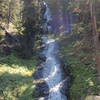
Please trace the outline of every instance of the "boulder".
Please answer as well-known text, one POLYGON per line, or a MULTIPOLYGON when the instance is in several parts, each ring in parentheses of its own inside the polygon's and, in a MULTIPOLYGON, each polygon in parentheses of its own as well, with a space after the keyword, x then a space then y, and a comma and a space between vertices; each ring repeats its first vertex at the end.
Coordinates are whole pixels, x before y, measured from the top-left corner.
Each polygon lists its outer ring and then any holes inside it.
POLYGON ((60 90, 61 93, 67 96, 69 95, 69 88, 71 80, 70 76, 69 78, 68 76, 63 82, 61 87, 60 90))
POLYGON ((40 96, 44 97, 49 95, 49 89, 48 85, 44 82, 37 84, 37 88, 39 92, 40 96))

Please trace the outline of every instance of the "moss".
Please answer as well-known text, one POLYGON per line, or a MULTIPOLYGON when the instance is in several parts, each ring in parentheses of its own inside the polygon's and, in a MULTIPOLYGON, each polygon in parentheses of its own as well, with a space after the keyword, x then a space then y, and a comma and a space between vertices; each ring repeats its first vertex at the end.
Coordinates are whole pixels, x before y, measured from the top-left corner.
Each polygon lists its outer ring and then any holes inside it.
MULTIPOLYGON (((93 50, 93 47, 87 45, 92 45, 92 43, 91 42, 87 40, 83 41, 83 39, 80 40, 76 38, 72 39, 73 35, 70 35, 62 37, 61 42, 61 56, 66 66, 65 67, 66 70, 69 69, 70 73, 74 78, 74 79, 71 86, 70 90, 70 94, 71 100, 84 100, 84 98, 88 95, 96 95, 100 93, 100 86, 98 81, 97 80, 97 74, 95 61, 94 56, 95 54, 93 50), (78 45, 75 45, 76 44, 78 45)), ((85 38, 84 36, 83 38, 85 38)))
POLYGON ((18 58, 14 55, 9 55, 11 56, 6 56, 0 57, 0 99, 9 100, 34 100, 33 96, 32 98, 33 91, 35 91, 35 85, 33 83, 33 78, 32 76, 35 71, 35 67, 37 63, 37 57, 34 57, 29 60, 25 60, 18 58))

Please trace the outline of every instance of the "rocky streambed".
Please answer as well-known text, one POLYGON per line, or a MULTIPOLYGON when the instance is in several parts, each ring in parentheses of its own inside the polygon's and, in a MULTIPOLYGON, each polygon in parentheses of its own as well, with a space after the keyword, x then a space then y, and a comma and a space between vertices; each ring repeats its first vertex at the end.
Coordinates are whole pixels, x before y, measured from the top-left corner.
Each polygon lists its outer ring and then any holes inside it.
POLYGON ((59 55, 59 47, 58 42, 59 44, 58 40, 48 37, 42 37, 42 39, 44 47, 40 55, 41 55, 41 58, 43 61, 38 68, 37 74, 36 75, 36 79, 40 81, 39 82, 37 85, 38 91, 40 95, 40 96, 39 100, 68 100, 68 89, 70 82, 70 77, 65 74, 61 61, 59 55))

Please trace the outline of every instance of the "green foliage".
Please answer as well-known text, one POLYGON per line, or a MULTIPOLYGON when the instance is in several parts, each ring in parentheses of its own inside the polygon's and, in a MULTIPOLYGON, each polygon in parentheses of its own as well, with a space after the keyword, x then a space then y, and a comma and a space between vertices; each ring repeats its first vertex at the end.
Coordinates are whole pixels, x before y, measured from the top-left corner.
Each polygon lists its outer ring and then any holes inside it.
POLYGON ((5 31, 1 29, 0 30, 0 35, 4 35, 5 31))
MULTIPOLYGON (((81 33, 80 35, 78 34, 72 34, 74 35, 69 35, 65 37, 62 38, 61 43, 61 56, 64 61, 64 62, 66 66, 65 67, 66 70, 69 69, 70 73, 74 78, 70 89, 70 94, 71 100, 80 100, 80 99, 84 100, 87 95, 96 95, 100 93, 100 86, 98 81, 97 78, 96 63, 95 65, 94 55, 92 42, 88 41, 87 39, 84 40, 85 37, 86 39, 86 35, 84 37, 81 33), (81 39, 81 40, 78 38, 75 37, 78 35, 78 37, 83 36, 81 39)), ((87 37, 90 38, 91 38, 91 36, 87 37)))
MULTIPOLYGON (((80 24, 74 24, 72 25, 73 31, 75 34, 80 34, 85 32, 85 25, 82 23, 78 23, 80 24)), ((86 24, 86 26, 87 26, 87 25, 86 24)))
POLYGON ((33 100, 35 99, 31 96, 35 93, 35 85, 33 83, 33 78, 32 76, 35 71, 35 67, 37 63, 37 57, 33 57, 29 60, 25 60, 15 57, 17 56, 11 55, 10 56, 6 56, 0 57, 0 99, 9 100, 33 100))
POLYGON ((90 64, 92 65, 87 65, 80 63, 80 60, 75 58, 73 58, 69 60, 68 63, 68 65, 69 63, 71 67, 70 68, 71 75, 75 76, 74 77, 74 81, 70 89, 71 97, 74 99, 72 100, 77 100, 80 96, 81 98, 86 96, 87 95, 91 95, 89 94, 93 95, 98 94, 99 88, 100 88, 99 83, 97 83, 96 75, 97 73, 94 65, 90 64))
MULTIPOLYGON (((100 94, 100 87, 99 83, 97 79, 97 73, 96 66, 95 61, 96 63, 95 56, 93 41, 93 38, 91 24, 90 9, 89 2, 86 1, 88 0, 70 0, 68 4, 68 9, 75 17, 75 23, 72 25, 73 29, 73 33, 62 38, 61 43, 61 56, 63 59, 66 66, 65 69, 69 69, 70 70, 70 74, 74 77, 71 88, 70 87, 70 92, 71 100, 84 100, 87 95, 96 95, 100 94), (67 66, 68 65, 70 66, 67 66)), ((99 7, 98 3, 99 4, 98 0, 96 0, 95 4, 97 21, 98 31, 99 33, 99 14, 100 10, 99 7)))
POLYGON ((6 18, 7 20, 8 12, 8 4, 7 0, 3 0, 1 1, 0 2, 0 14, 1 16, 0 20, 7 21, 6 18))

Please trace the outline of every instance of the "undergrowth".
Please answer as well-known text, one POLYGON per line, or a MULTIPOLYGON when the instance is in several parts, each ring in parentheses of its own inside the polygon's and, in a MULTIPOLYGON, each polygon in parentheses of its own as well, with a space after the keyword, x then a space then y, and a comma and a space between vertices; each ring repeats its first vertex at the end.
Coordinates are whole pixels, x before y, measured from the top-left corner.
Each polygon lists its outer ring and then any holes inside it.
POLYGON ((100 87, 99 83, 97 79, 97 74, 95 60, 94 55, 95 55, 93 47, 93 44, 91 39, 93 38, 89 37, 91 36, 87 37, 86 34, 84 36, 75 34, 69 34, 71 35, 63 36, 60 41, 61 45, 61 56, 65 64, 65 68, 66 70, 69 69, 70 73, 73 77, 73 81, 70 88, 70 94, 71 100, 85 100, 86 96, 91 95, 99 95, 100 93, 100 87), (92 38, 90 39, 87 38, 92 38))
POLYGON ((33 100, 35 99, 31 96, 35 93, 35 85, 33 83, 33 76, 32 76, 35 71, 36 67, 35 69, 37 62, 37 57, 33 57, 29 60, 25 60, 18 58, 13 54, 12 55, 6 56, 0 56, 0 100, 33 100))

